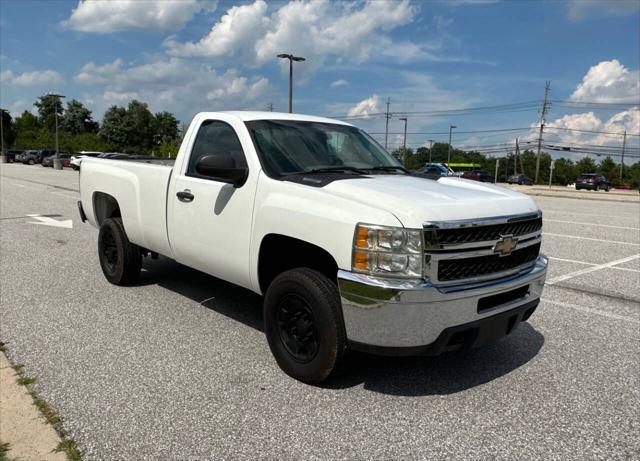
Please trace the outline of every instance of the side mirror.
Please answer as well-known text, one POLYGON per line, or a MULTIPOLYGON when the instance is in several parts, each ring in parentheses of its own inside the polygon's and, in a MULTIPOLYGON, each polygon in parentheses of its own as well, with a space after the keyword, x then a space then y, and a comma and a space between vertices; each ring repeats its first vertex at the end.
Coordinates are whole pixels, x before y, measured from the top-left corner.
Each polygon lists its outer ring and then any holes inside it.
POLYGON ((231 184, 235 187, 241 187, 245 182, 248 175, 248 168, 244 167, 237 167, 235 161, 231 155, 226 154, 224 155, 209 155, 201 157, 196 164, 196 172, 201 175, 211 179, 231 184))

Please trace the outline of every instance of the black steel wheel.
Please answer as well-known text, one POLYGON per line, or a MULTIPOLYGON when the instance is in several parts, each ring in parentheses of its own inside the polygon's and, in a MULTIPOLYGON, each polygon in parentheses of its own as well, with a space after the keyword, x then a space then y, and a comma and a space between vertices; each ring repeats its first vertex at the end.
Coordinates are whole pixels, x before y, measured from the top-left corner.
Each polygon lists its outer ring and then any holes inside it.
POLYGON ((139 247, 128 240, 121 218, 118 217, 105 219, 100 227, 98 242, 98 251, 101 267, 106 279, 111 283, 118 285, 126 285, 136 281, 140 273, 141 267, 142 255, 139 247))
POLYGON ((288 353, 297 361, 301 363, 308 363, 317 355, 318 349, 318 334, 312 310, 306 300, 296 294, 286 294, 280 301, 278 308, 277 319, 279 331, 280 339, 288 353))
POLYGON ((336 374, 346 351, 347 344, 339 295, 337 287, 326 275, 308 268, 298 268, 282 272, 270 285, 265 296, 264 311, 265 331, 270 348, 280 368, 291 377, 309 384, 320 384, 336 374))

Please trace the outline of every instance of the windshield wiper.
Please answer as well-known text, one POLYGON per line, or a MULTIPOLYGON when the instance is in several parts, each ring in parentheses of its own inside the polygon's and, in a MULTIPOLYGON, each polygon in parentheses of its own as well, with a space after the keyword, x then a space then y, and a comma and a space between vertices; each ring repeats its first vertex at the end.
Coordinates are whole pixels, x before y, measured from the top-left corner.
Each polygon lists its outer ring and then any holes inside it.
POLYGON ((408 170, 401 166, 376 166, 374 167, 368 168, 368 170, 375 171, 401 171, 406 174, 410 173, 408 170))
POLYGON ((296 174, 311 174, 328 173, 343 172, 347 172, 359 174, 366 174, 366 172, 362 169, 357 168, 348 166, 335 166, 329 167, 317 168, 301 172, 296 174))

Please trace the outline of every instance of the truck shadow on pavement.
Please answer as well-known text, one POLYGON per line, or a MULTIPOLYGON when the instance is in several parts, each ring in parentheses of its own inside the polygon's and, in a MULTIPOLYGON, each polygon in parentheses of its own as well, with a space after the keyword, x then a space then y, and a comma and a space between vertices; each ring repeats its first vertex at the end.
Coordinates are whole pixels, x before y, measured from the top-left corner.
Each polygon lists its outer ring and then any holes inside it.
MULTIPOLYGON (((446 395, 457 393, 476 387, 502 377, 523 366, 536 356, 544 344, 544 336, 528 323, 521 323, 511 335, 496 343, 482 348, 444 354, 437 357, 384 357, 355 352, 348 354, 340 374, 322 387, 327 390, 340 390, 362 385, 367 390, 384 394, 403 396, 446 395)), ((254 293, 180 264, 161 256, 158 260, 145 259, 139 285, 158 285, 201 304, 205 307, 259 331, 263 331, 262 298, 254 293)), ((264 366, 275 366, 273 361, 264 366)), ((268 347, 265 339, 264 348, 268 347)))

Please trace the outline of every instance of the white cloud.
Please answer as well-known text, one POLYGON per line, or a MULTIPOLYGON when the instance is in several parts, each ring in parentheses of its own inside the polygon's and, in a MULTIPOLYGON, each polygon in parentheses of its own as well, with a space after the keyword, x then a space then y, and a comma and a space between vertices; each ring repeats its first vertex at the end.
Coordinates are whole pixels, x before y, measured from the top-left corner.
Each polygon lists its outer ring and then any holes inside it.
POLYGON ((343 79, 340 79, 333 81, 330 85, 332 88, 349 85, 349 83, 347 80, 343 79))
MULTIPOLYGON (((208 35, 196 42, 179 43, 172 39, 166 41, 165 45, 169 53, 176 56, 224 57, 241 59, 243 64, 250 67, 276 60, 277 53, 288 52, 307 57, 307 62, 299 66, 298 75, 309 75, 323 64, 327 56, 332 56, 339 60, 353 62, 363 62, 384 48, 379 45, 392 43, 386 33, 413 20, 415 9, 408 0, 393 2, 368 1, 356 4, 338 3, 321 0, 313 2, 292 1, 281 6, 270 15, 265 0, 256 0, 253 4, 231 7, 212 28, 208 35)), ((283 70, 288 64, 282 61, 283 70)))
POLYGON ((82 32, 95 33, 109 33, 126 30, 154 30, 167 31, 180 29, 196 14, 203 10, 208 11, 214 11, 217 3, 213 0, 115 0, 110 1, 100 0, 80 0, 77 7, 73 10, 70 17, 61 24, 66 27, 82 32))
POLYGON ((584 101, 606 103, 622 103, 626 102, 635 103, 640 101, 640 70, 627 70, 618 60, 614 60, 601 62, 596 65, 591 67, 581 82, 569 98, 574 101, 584 101))
POLYGON ((170 54, 184 56, 201 56, 214 57, 245 53, 251 54, 252 47, 250 46, 264 34, 268 26, 269 20, 266 14, 268 5, 262 0, 258 0, 251 4, 231 7, 213 27, 207 36, 195 43, 189 42, 181 45, 172 39, 166 40, 165 44, 170 54))
POLYGON ((109 82, 115 74, 121 71, 123 60, 119 58, 110 63, 98 66, 92 62, 85 64, 74 78, 77 83, 90 84, 104 84, 109 82))
POLYGON ((271 90, 268 79, 260 76, 250 77, 244 76, 234 69, 230 69, 221 74, 212 68, 200 62, 173 57, 166 59, 158 59, 142 65, 124 67, 119 59, 109 64, 101 65, 87 63, 75 78, 90 82, 105 82, 102 93, 85 95, 87 99, 94 100, 94 113, 99 118, 107 107, 114 104, 125 105, 132 99, 138 99, 148 103, 152 111, 166 110, 179 114, 192 115, 198 111, 213 110, 249 109, 264 106, 262 98, 271 90))
POLYGON ((567 4, 567 16, 570 21, 579 21, 592 14, 625 15, 632 14, 640 9, 640 3, 636 0, 570 0, 567 4))
POLYGON ((379 96, 375 94, 370 97, 363 100, 358 103, 350 109, 347 114, 349 117, 360 116, 368 116, 372 114, 380 112, 379 105, 379 96))
POLYGON ((0 73, 0 82, 4 84, 20 86, 40 86, 58 84, 64 83, 64 77, 59 73, 52 70, 42 70, 27 72, 15 75, 11 70, 7 70, 0 73))

